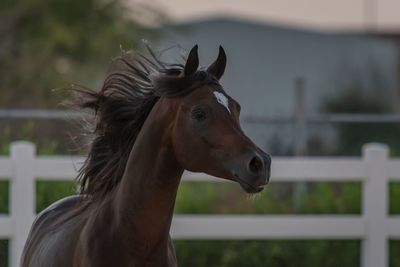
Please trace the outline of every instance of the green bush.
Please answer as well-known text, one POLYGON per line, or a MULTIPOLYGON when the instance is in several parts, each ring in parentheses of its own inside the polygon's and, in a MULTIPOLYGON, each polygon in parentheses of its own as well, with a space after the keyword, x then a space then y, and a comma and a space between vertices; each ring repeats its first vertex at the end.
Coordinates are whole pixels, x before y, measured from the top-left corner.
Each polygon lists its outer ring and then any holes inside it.
POLYGON ((389 187, 389 191, 390 197, 389 196, 390 201, 389 206, 389 213, 392 214, 400 214, 400 182, 391 182, 389 187))
POLYGON ((284 241, 199 241, 174 240, 180 267, 239 267, 243 266, 250 267, 258 267, 262 266, 275 267, 336 267, 340 266, 347 267, 356 267, 360 266, 360 241, 310 241, 308 240, 284 241))
MULTIPOLYGON (((209 213, 213 214, 220 213, 241 214, 245 213, 258 214, 291 214, 295 213, 308 214, 327 214, 331 213, 350 214, 360 214, 361 188, 360 183, 309 183, 308 192, 301 201, 300 210, 296 210, 295 205, 291 197, 293 185, 287 183, 277 184, 272 184, 262 193, 252 197, 244 193, 237 184, 229 183, 193 183, 187 182, 181 184, 176 204, 176 213, 209 213)), ((336 241, 329 240, 311 241, 296 241, 224 240, 204 240, 200 241, 188 240, 174 240, 179 263, 183 267, 209 266, 222 267, 258 266, 297 267, 305 266, 322 267, 337 266, 354 267, 359 266, 360 242, 356 240, 336 241)), ((74 184, 70 181, 55 182, 45 181, 36 182, 37 200, 36 207, 39 212, 55 201, 68 195, 74 194, 74 184)), ((394 201, 399 197, 400 188, 399 183, 390 183, 391 213, 397 213, 400 209, 400 201, 394 201)), ((399 241, 390 241, 390 267, 400 267, 399 241)), ((7 212, 8 198, 8 182, 0 182, 0 206, 3 212, 7 212)), ((7 241, 3 240, 0 244, 0 264, 6 264, 7 258, 7 241)))
POLYGON ((36 184, 36 212, 38 213, 40 212, 54 202, 58 200, 67 196, 75 194, 74 185, 73 181, 38 181, 36 184))
POLYGON ((9 212, 9 190, 10 188, 9 183, 10 185, 9 181, 0 181, 0 214, 8 214, 9 212))
POLYGON ((8 266, 8 240, 0 240, 0 266, 8 266))
POLYGON ((400 240, 390 240, 390 248, 389 246, 390 254, 390 258, 389 267, 399 267, 400 265, 400 240))
MULTIPOLYGON (((176 212, 194 214, 209 213, 213 214, 226 213, 281 214, 330 214, 334 213, 347 214, 361 214, 361 183, 308 183, 308 194, 303 195, 298 211, 292 197, 293 184, 272 184, 262 193, 254 197, 249 197, 235 184, 185 183, 180 185, 176 206, 176 212)), ((254 241, 211 241, 178 240, 174 241, 180 266, 208 266, 212 267, 261 266, 293 267, 310 266, 316 267, 321 266, 340 266, 353 267, 360 266, 360 241, 354 241, 254 241)), ((400 190, 400 183, 391 183, 390 188, 390 204, 392 213, 398 213, 400 206, 399 196, 400 190)), ((399 242, 392 241, 390 245, 391 255, 391 267, 400 267, 399 242)))
MULTIPOLYGON (((400 127, 398 123, 343 123, 334 125, 337 131, 338 143, 332 154, 349 156, 350 155, 360 155, 363 145, 370 142, 378 142, 386 144, 390 147, 392 157, 400 154, 400 127)), ((347 113, 358 114, 366 113, 381 114, 394 112, 388 105, 383 98, 379 98, 370 94, 363 93, 363 90, 358 90, 354 88, 350 88, 349 90, 344 90, 339 94, 326 100, 323 104, 321 108, 322 111, 328 113, 347 113)))
POLYGON ((203 214, 201 213, 219 214, 223 213, 236 214, 291 214, 295 213, 304 214, 329 214, 333 213, 350 214, 359 214, 361 209, 361 188, 360 183, 308 183, 308 193, 303 195, 299 203, 295 203, 293 196, 294 184, 290 183, 275 183, 268 185, 266 189, 261 193, 253 196, 246 194, 236 183, 225 183, 187 182, 180 185, 175 208, 175 213, 203 214))
MULTIPOLYGON (((226 213, 281 214, 291 214, 295 213, 308 214, 330 214, 334 213, 347 214, 359 214, 361 210, 361 183, 308 183, 308 193, 301 198, 300 210, 296 210, 296 206, 292 199, 293 184, 272 184, 267 187, 266 191, 254 197, 250 197, 241 191, 238 185, 234 184, 188 183, 181 183, 176 204, 176 212, 194 214, 209 213, 213 214, 226 213)), ((189 266, 193 267, 200 266, 227 266, 231 267, 242 266, 293 266, 297 267, 306 266, 342 266, 351 267, 359 266, 360 242, 356 241, 232 241, 213 241, 174 240, 180 266, 189 266)), ((400 255, 392 252, 399 246, 391 244, 391 267, 399 267, 400 255)), ((396 194, 391 193, 390 204, 393 210, 400 210, 400 201, 395 201, 396 194)), ((390 192, 398 192, 397 184, 391 184, 390 192)))

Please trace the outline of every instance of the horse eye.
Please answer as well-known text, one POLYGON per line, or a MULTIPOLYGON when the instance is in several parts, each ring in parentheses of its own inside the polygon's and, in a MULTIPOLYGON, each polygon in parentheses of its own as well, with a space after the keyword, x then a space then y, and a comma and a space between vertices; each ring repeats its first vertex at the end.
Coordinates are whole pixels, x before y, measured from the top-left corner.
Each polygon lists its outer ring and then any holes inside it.
POLYGON ((192 110, 192 118, 193 118, 198 121, 202 121, 206 119, 206 112, 201 108, 196 108, 192 110))

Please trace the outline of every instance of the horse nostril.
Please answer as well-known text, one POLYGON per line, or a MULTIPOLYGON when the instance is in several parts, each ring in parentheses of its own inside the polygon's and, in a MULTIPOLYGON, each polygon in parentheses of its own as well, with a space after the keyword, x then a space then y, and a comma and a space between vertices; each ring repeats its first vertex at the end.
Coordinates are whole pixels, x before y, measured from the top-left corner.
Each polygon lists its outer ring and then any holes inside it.
POLYGON ((249 169, 252 174, 259 174, 264 168, 262 159, 258 156, 255 156, 250 160, 249 165, 249 169))

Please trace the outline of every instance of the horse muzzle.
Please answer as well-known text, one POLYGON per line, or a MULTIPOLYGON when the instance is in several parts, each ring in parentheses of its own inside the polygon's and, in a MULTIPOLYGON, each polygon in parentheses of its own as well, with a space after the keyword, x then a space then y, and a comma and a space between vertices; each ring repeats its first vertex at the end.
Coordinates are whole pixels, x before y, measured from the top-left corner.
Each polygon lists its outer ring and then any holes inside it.
POLYGON ((261 192, 268 183, 270 178, 271 158, 269 155, 264 152, 260 151, 256 151, 252 150, 242 156, 240 161, 235 164, 232 164, 231 168, 234 178, 247 193, 256 193, 261 192))

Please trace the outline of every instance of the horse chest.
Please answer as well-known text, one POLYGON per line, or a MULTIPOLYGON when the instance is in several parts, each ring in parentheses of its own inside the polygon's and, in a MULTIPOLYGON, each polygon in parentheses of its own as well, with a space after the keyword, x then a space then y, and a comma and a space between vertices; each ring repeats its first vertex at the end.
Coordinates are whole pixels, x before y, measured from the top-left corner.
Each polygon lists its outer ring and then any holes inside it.
POLYGON ((128 241, 121 237, 115 237, 110 239, 99 236, 95 243, 91 244, 85 249, 87 252, 85 257, 80 260, 82 260, 82 264, 76 267, 108 267, 112 266, 131 267, 176 267, 177 265, 176 255, 170 238, 162 240, 157 245, 145 244, 142 242, 128 241))

